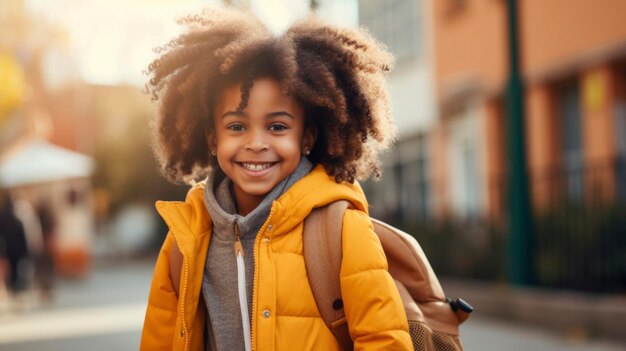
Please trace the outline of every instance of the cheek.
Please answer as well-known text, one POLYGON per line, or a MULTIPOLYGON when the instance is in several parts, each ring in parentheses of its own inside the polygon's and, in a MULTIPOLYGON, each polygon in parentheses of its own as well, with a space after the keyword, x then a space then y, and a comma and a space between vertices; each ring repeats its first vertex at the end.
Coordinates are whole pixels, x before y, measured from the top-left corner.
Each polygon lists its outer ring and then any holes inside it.
POLYGON ((290 137, 281 138, 276 142, 276 146, 279 147, 285 151, 290 151, 295 152, 299 151, 302 147, 303 141, 303 133, 300 131, 298 131, 288 136, 290 137))
POLYGON ((302 139, 299 137, 294 137, 282 140, 281 140, 280 144, 276 145, 276 149, 281 151, 278 152, 284 160, 291 164, 292 163, 299 163, 302 153, 302 139))
POLYGON ((217 134, 215 142, 215 146, 217 153, 217 160, 220 165, 227 162, 237 152, 238 146, 235 142, 226 137, 221 137, 217 134))
POLYGON ((237 147, 235 144, 226 139, 227 140, 219 140, 221 141, 217 143, 217 155, 223 157, 231 155, 232 153, 236 151, 237 147))

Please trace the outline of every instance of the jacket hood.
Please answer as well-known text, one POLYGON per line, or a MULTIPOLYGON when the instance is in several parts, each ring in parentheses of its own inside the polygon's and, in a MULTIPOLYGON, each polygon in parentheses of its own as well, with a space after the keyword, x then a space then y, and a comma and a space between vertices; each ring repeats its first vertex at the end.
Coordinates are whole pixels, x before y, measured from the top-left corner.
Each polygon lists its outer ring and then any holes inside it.
MULTIPOLYGON (((330 176, 326 172, 322 165, 317 165, 310 173, 298 181, 273 203, 270 215, 276 229, 272 235, 280 235, 285 234, 304 221, 314 208, 321 207, 339 200, 348 200, 355 209, 368 213, 368 204, 360 185, 356 182, 352 184, 346 182, 338 183, 330 176)), ((211 228, 211 220, 204 204, 203 194, 205 182, 201 182, 191 188, 187 195, 185 202, 175 201, 157 201, 156 206, 159 213, 172 231, 176 234, 184 232, 190 232, 199 235, 207 233, 211 228)))

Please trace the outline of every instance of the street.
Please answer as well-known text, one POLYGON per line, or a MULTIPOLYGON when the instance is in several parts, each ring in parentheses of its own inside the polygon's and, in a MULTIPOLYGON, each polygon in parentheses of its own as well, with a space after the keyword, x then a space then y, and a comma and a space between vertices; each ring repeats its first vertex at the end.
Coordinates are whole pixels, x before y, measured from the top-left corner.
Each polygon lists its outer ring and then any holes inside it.
MULTIPOLYGON (((103 266, 99 266, 88 279, 81 281, 59 281, 53 303, 46 306, 29 305, 27 296, 19 308, 15 306, 8 311, 0 311, 0 351, 33 351, 72 350, 115 351, 137 350, 139 346, 140 334, 153 264, 146 261, 103 266)), ((540 330, 482 318, 477 314, 462 326, 461 331, 462 339, 466 350, 588 350, 598 351, 625 350, 625 346, 573 336, 565 338, 540 330)))

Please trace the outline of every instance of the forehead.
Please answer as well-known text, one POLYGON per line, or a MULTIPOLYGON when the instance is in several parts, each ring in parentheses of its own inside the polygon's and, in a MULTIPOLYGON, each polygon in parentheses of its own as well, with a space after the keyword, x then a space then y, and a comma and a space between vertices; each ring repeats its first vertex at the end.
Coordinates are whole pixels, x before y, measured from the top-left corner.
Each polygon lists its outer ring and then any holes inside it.
MULTIPOLYGON (((282 108, 288 110, 302 110, 301 104, 294 98, 284 92, 278 81, 272 78, 259 78, 254 80, 252 86, 249 91, 248 100, 244 111, 253 110, 262 110, 282 108)), ((241 83, 230 86, 224 89, 221 94, 216 105, 216 111, 235 111, 241 102, 241 83)))

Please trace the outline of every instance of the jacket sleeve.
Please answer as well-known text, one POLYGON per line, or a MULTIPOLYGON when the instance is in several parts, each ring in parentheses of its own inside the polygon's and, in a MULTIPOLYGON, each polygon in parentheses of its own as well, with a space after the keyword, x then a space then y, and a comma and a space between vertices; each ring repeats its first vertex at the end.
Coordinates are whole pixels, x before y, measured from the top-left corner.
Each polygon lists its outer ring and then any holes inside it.
POLYGON ((340 279, 345 312, 351 337, 354 341, 354 350, 413 350, 412 344, 408 330, 407 318, 396 286, 388 270, 387 262, 383 249, 367 214, 357 210, 347 209, 343 220, 342 239, 343 255, 340 279))
POLYGON ((172 350, 177 312, 178 299, 174 290, 170 277, 170 271, 169 258, 172 247, 173 236, 169 232, 159 254, 153 275, 142 333, 140 351, 165 350, 172 350))

